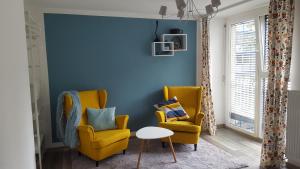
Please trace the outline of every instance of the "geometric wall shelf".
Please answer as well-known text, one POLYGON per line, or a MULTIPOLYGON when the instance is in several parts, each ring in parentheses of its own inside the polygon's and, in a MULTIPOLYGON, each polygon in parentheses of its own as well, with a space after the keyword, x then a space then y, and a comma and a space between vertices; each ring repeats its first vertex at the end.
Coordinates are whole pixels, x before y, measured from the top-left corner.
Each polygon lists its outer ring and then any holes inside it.
POLYGON ((152 56, 174 56, 174 42, 152 42, 152 56))
POLYGON ((162 42, 173 42, 174 44, 174 51, 187 51, 187 34, 162 34, 161 38, 162 42))

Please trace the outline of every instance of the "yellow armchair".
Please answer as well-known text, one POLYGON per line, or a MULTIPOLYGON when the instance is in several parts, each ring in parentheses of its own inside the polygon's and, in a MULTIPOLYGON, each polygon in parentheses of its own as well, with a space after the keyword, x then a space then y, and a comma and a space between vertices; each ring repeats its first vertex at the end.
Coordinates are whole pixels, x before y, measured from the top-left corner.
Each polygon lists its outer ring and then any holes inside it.
MULTIPOLYGON (((178 121, 166 122, 165 112, 161 111, 157 111, 155 113, 159 126, 165 128, 172 130, 174 134, 171 138, 173 143, 194 144, 194 149, 196 152, 198 142, 200 137, 202 121, 205 114, 201 112, 201 107, 202 93, 203 87, 181 86, 173 87, 165 86, 163 90, 164 92, 164 96, 165 100, 167 100, 175 96, 176 96, 178 100, 182 106, 188 114, 190 118, 185 121, 178 121)), ((166 138, 161 139, 164 148, 164 143, 169 141, 166 138)))
MULTIPOLYGON (((127 127, 129 116, 127 115, 116 115, 116 124, 117 128, 115 129, 99 131, 94 131, 93 127, 88 124, 86 108, 105 108, 107 99, 107 94, 106 90, 92 90, 90 91, 83 91, 79 92, 79 95, 82 108, 82 116, 80 122, 80 124, 77 129, 78 131, 80 144, 77 150, 81 153, 96 161, 96 166, 98 166, 98 161, 106 158, 121 151, 125 154, 125 150, 127 149, 130 135, 130 131, 127 127)), ((64 105, 65 114, 68 118, 69 114, 68 113, 72 107, 72 100, 70 96, 66 95, 64 105)))

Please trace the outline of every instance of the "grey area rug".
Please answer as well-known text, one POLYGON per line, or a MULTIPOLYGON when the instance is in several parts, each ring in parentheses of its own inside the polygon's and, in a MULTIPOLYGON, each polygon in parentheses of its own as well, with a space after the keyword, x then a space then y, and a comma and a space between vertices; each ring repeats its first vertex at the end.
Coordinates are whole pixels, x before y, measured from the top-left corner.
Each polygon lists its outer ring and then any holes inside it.
MULTIPOLYGON (((239 159, 221 149, 202 139, 201 138, 198 146, 198 150, 196 151, 193 150, 193 145, 174 144, 174 148, 176 153, 177 163, 175 163, 172 155, 168 146, 166 148, 162 148, 159 140, 151 140, 148 145, 145 143, 145 150, 142 155, 140 166, 141 169, 240 169, 249 167, 239 159)), ((122 153, 113 156, 104 160, 100 161, 98 167, 95 166, 95 161, 91 160, 84 156, 79 156, 76 152, 72 153, 72 169, 132 169, 136 168, 137 164, 139 150, 140 140, 136 139, 130 139, 129 147, 124 156, 122 153)))

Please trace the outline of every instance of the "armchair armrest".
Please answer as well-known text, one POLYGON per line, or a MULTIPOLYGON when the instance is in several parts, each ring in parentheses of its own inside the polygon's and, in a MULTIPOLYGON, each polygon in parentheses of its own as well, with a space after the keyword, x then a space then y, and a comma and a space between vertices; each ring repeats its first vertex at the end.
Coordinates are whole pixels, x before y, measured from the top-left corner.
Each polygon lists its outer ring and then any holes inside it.
POLYGON ((157 120, 157 121, 162 123, 165 122, 166 117, 165 119, 165 113, 162 111, 156 111, 155 113, 157 120))
POLYGON ((117 115, 116 118, 116 124, 118 129, 126 129, 127 127, 129 116, 127 115, 117 115))
POLYGON ((204 117, 204 114, 205 113, 201 112, 196 115, 195 124, 201 126, 202 126, 202 122, 204 117))
POLYGON ((90 125, 81 125, 77 127, 79 135, 80 138, 84 138, 88 137, 90 139, 88 140, 93 140, 94 138, 94 130, 92 126, 90 125))

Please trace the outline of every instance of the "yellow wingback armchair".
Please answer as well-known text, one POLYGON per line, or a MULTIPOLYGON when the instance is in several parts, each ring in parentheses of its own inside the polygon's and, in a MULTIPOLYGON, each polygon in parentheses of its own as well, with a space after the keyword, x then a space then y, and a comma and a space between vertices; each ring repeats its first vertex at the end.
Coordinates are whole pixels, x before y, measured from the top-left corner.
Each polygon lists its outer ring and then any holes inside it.
MULTIPOLYGON (((184 109, 188 114, 190 118, 185 121, 178 121, 166 122, 165 112, 161 111, 158 111, 155 113, 158 121, 158 126, 172 130, 174 134, 171 138, 173 143, 194 144, 194 150, 197 151, 197 144, 200 138, 201 128, 202 122, 204 115, 201 111, 201 107, 202 93, 203 87, 181 86, 164 86, 163 90, 164 94, 164 99, 167 100, 176 96, 178 100, 184 109)), ((168 140, 164 138, 165 139, 161 139, 163 148, 165 142, 168 142, 168 140)))
MULTIPOLYGON (((127 127, 128 119, 129 119, 128 115, 116 115, 116 124, 117 128, 115 129, 99 131, 94 131, 93 127, 88 124, 87 114, 86 110, 89 106, 89 108, 105 108, 107 99, 107 94, 106 90, 91 90, 89 91, 83 91, 79 92, 79 96, 82 108, 82 115, 78 129, 79 138, 80 144, 78 148, 79 152, 83 154, 96 161, 96 166, 98 166, 98 161, 108 157, 121 151, 125 154, 125 150, 127 149, 130 135, 130 131, 127 127)), ((65 101, 64 106, 65 114, 68 118, 69 114, 68 113, 72 107, 72 100, 69 95, 65 95, 65 101)))

